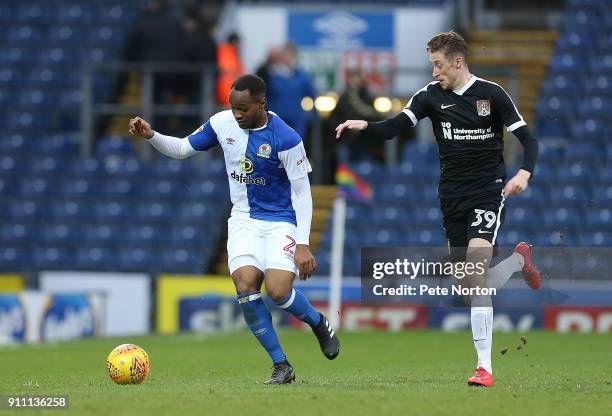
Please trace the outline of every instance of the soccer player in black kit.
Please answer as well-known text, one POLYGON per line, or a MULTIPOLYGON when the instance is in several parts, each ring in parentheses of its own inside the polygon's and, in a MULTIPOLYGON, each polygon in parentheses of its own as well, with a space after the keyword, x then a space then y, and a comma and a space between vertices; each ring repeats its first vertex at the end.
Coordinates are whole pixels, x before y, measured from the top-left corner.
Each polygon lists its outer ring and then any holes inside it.
MULTIPOLYGON (((453 261, 480 262, 490 263, 499 230, 504 218, 504 200, 525 191, 534 170, 539 147, 510 97, 501 86, 471 74, 467 65, 468 47, 463 37, 452 30, 435 36, 426 44, 434 80, 415 94, 400 114, 394 118, 379 122, 367 122, 363 120, 348 120, 336 127, 336 137, 340 138, 344 129, 361 131, 364 136, 387 139, 397 136, 399 130, 416 125, 421 118, 429 117, 433 125, 433 131, 439 147, 440 169, 439 197, 443 216, 443 224, 453 261), (503 126, 518 138, 524 149, 524 162, 516 175, 506 182, 506 170, 503 157, 503 126)), ((491 361, 493 311, 490 294, 470 296, 472 334, 478 358, 477 367, 474 376, 468 379, 468 384, 489 387, 494 385, 491 361)), ((515 247, 513 254, 482 274, 475 274, 466 279, 472 287, 500 289, 515 272, 522 271, 526 283, 533 289, 539 289, 541 280, 540 274, 532 262, 530 245, 522 242, 515 247)))

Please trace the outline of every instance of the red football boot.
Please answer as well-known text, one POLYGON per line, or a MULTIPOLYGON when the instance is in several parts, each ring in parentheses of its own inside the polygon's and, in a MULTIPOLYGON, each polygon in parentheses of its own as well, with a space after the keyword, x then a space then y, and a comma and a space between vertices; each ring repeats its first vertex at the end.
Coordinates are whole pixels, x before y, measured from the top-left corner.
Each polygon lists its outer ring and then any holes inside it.
POLYGON ((472 386, 491 387, 495 385, 494 380, 491 374, 482 367, 478 367, 475 371, 475 375, 467 380, 467 383, 472 386))
POLYGON ((533 263, 532 257, 532 253, 531 248, 528 243, 520 242, 515 247, 514 251, 522 255, 524 259, 524 265, 522 271, 523 277, 528 286, 533 289, 539 289, 541 285, 541 275, 539 271, 533 263))

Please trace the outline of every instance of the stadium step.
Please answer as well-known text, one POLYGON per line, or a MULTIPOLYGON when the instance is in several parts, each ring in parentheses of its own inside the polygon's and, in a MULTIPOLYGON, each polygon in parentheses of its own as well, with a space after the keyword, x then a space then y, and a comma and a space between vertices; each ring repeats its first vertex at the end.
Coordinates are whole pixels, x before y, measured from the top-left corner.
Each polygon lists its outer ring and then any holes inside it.
POLYGON ((534 112, 541 85, 545 76, 559 35, 557 31, 539 30, 522 30, 488 31, 471 31, 468 39, 470 44, 471 54, 469 60, 470 65, 476 74, 483 72, 482 76, 502 85, 516 101, 516 105, 528 124, 533 128, 534 112), (511 75, 485 76, 487 72, 503 72, 509 70, 516 73, 516 81, 511 75))

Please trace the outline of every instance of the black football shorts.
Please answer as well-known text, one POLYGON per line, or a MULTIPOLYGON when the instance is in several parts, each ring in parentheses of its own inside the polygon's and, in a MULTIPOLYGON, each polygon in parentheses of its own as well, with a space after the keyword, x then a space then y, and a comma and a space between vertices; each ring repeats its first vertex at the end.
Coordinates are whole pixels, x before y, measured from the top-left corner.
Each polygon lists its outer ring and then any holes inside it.
POLYGON ((445 230, 451 252, 456 251, 452 257, 465 255, 465 250, 472 238, 481 238, 490 242, 496 248, 496 241, 505 216, 504 199, 499 190, 486 193, 459 197, 441 198, 440 200, 443 217, 443 226, 445 230))

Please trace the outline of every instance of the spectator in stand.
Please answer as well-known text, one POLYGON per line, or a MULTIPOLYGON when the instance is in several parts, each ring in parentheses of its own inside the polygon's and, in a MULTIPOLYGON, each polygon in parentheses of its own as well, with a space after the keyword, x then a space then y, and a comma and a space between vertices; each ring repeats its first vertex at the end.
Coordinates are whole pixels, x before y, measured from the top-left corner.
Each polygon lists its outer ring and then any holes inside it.
MULTIPOLYGON (((201 64, 215 69, 215 78, 216 80, 217 57, 217 45, 210 32, 204 29, 206 27, 204 23, 198 15, 197 9, 191 9, 186 12, 182 20, 182 40, 178 46, 180 49, 180 61, 184 62, 201 64)), ((201 74, 184 74, 179 79, 179 88, 180 94, 185 102, 198 102, 201 89, 200 80, 201 74)))
POLYGON ((303 138, 307 137, 308 126, 309 122, 309 113, 303 110, 301 103, 304 97, 310 97, 314 99, 317 95, 310 77, 305 71, 297 67, 298 50, 293 43, 289 43, 284 46, 280 52, 278 62, 270 67, 268 82, 268 109, 276 113, 303 138))
POLYGON ((278 64, 280 58, 280 54, 281 50, 277 47, 273 47, 269 49, 265 62, 258 67, 256 71, 256 75, 263 79, 266 84, 269 84, 269 78, 270 74, 274 67, 274 66, 278 64))
MULTIPOLYGON (((180 60, 180 49, 176 46, 181 43, 182 35, 180 22, 171 12, 168 0, 149 0, 142 14, 129 33, 126 45, 124 56, 127 61, 146 62, 172 62, 180 60)), ((170 73, 160 73, 155 76, 155 98, 157 102, 172 103, 176 94, 177 75, 170 73)))
POLYGON ((228 35, 227 42, 218 45, 217 52, 217 57, 219 73, 217 84, 217 102, 226 108, 229 108, 229 97, 233 81, 245 73, 244 66, 239 56, 240 37, 235 33, 228 35))

